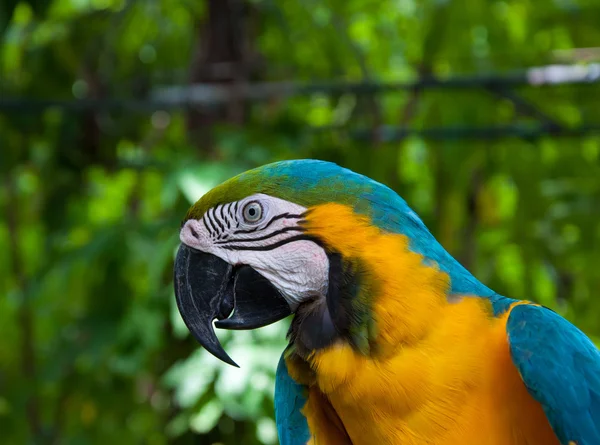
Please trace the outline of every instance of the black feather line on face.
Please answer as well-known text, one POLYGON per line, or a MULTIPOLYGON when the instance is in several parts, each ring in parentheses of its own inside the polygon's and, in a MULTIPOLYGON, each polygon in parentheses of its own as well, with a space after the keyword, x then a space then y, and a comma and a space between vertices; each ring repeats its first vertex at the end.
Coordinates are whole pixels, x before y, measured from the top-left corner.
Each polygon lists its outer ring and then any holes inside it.
POLYGON ((204 215, 202 218, 203 220, 205 219, 206 220, 206 224, 208 224, 208 231, 210 234, 210 236, 214 236, 217 231, 216 229, 216 225, 210 216, 210 208, 204 215))
POLYGON ((223 232, 225 229, 225 227, 220 220, 217 215, 216 209, 214 208, 213 207, 212 212, 213 217, 220 229, 219 233, 223 232))
POLYGON ((299 219, 303 217, 300 215, 285 213, 274 216, 271 218, 267 224, 261 228, 262 227, 256 227, 252 229, 244 230, 237 230, 232 233, 235 234, 247 234, 255 232, 259 230, 264 230, 268 228, 272 223, 280 219, 299 219))
POLYGON ((229 222, 227 217, 226 217, 224 213, 226 205, 222 205, 220 208, 220 213, 221 217, 225 224, 228 230, 230 227, 229 222))
POLYGON ((213 237, 214 235, 214 228, 208 216, 208 211, 202 218, 202 220, 210 236, 213 237))
POLYGON ((284 213, 273 217, 262 229, 263 230, 267 229, 272 223, 280 219, 298 219, 302 218, 302 216, 297 214, 284 213))
POLYGON ((296 231, 303 232, 306 230, 301 227, 285 227, 285 228, 272 232, 269 234, 254 238, 238 238, 225 241, 218 241, 213 244, 218 245, 222 245, 234 243, 236 242, 243 243, 255 242, 265 240, 290 231, 296 231))
MULTIPOLYGON (((259 230, 259 227, 254 227, 256 228, 245 230, 237 230, 232 233, 236 235, 239 234, 248 234, 253 233, 259 230)), ((239 227, 239 223, 238 221, 237 227, 239 227)))
POLYGON ((266 251, 273 250, 286 244, 293 242, 306 240, 314 242, 321 245, 320 241, 316 238, 312 236, 303 234, 301 235, 297 235, 277 242, 270 245, 262 246, 242 246, 230 245, 222 246, 223 249, 232 250, 262 251, 266 251))

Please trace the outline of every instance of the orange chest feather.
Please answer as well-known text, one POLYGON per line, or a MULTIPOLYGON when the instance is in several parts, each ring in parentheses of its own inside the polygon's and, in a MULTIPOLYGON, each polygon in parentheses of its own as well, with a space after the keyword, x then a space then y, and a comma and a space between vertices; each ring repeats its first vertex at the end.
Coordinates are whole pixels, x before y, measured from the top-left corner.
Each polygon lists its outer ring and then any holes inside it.
POLYGON ((313 209, 308 218, 307 230, 335 248, 345 258, 358 258, 373 279, 368 298, 372 303, 373 327, 369 332, 370 340, 376 347, 371 354, 362 355, 343 341, 313 353, 303 365, 311 370, 308 374, 291 359, 287 361, 290 376, 310 387, 308 400, 303 410, 316 444, 355 444, 449 445, 460 444, 497 445, 559 445, 541 407, 528 393, 510 357, 506 331, 508 312, 499 318, 494 317, 487 299, 466 296, 449 301, 449 277, 434 266, 424 264, 423 258, 410 250, 405 235, 383 233, 343 206, 328 204, 313 209))
POLYGON ((445 445, 464 444, 495 445, 559 445, 541 407, 528 393, 510 358, 505 331, 506 315, 497 319, 488 317, 478 298, 465 298, 460 302, 447 306, 447 314, 426 340, 415 346, 400 347, 395 354, 383 362, 358 355, 346 346, 338 345, 316 355, 314 361, 318 373, 304 410, 316 444, 349 444, 348 436, 354 445, 375 443, 408 445, 417 444, 445 445))

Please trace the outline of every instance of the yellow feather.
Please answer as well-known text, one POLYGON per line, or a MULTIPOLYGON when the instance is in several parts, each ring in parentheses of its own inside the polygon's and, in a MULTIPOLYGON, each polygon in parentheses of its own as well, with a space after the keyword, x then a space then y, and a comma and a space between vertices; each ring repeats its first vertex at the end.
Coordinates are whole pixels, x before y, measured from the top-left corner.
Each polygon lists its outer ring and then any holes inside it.
MULTIPOLYGON (((347 444, 340 422, 354 444, 450 445, 457 444, 502 445, 559 445, 540 405, 530 397, 510 359, 505 328, 509 311, 496 319, 487 300, 471 296, 448 300, 449 276, 435 267, 425 265, 421 256, 409 250, 407 237, 398 234, 384 233, 347 207, 339 204, 328 204, 312 208, 307 219, 306 231, 319 237, 346 257, 360 259, 376 283, 372 296, 376 333, 377 354, 370 356, 361 355, 343 342, 313 353, 307 360, 314 373, 307 403, 303 411, 314 434, 313 444, 347 444), (333 421, 331 407, 337 416, 333 421)), ((291 377, 305 375, 294 360, 287 359, 291 377)))

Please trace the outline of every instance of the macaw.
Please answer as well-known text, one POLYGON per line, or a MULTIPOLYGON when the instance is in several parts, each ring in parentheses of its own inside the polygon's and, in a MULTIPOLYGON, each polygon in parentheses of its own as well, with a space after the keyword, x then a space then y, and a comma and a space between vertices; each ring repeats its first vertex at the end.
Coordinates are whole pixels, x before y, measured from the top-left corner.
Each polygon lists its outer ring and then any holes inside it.
POLYGON ((355 444, 600 445, 600 353, 588 337, 575 326, 551 310, 534 303, 503 297, 481 283, 442 247, 407 203, 387 186, 329 162, 311 160, 277 162, 240 174, 205 194, 189 209, 180 231, 181 244, 175 259, 174 280, 178 310, 192 334, 210 353, 229 364, 236 365, 218 342, 213 326, 225 329, 254 329, 293 315, 288 335, 289 343, 277 367, 274 402, 280 444, 355 444))

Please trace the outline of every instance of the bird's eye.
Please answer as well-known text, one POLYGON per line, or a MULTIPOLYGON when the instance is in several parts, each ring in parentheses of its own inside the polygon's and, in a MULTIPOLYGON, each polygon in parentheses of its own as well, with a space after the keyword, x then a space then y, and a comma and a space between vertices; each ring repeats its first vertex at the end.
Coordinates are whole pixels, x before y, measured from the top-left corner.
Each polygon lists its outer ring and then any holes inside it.
POLYGON ((260 203, 256 201, 252 201, 245 205, 243 209, 243 215, 245 222, 250 223, 255 223, 261 220, 263 215, 263 209, 260 203))

